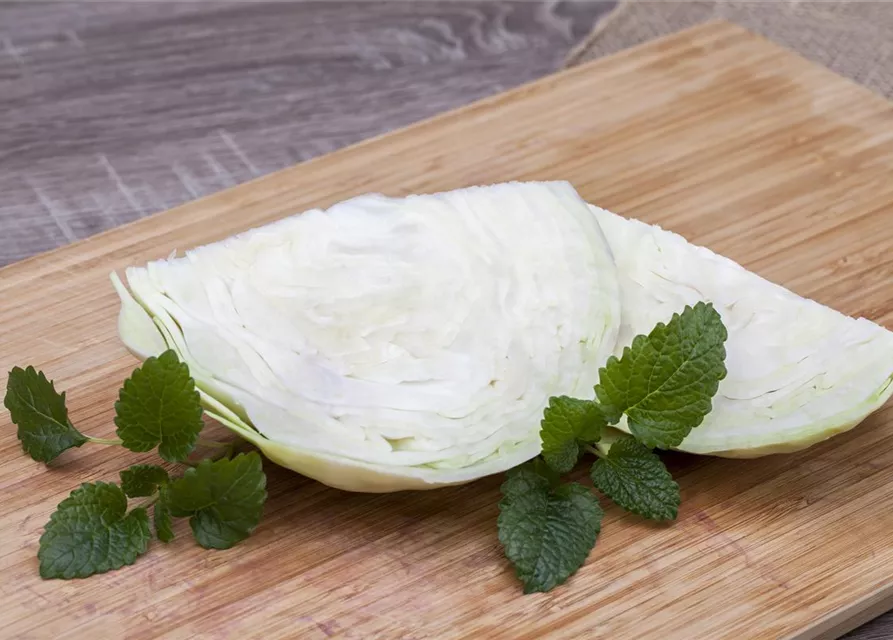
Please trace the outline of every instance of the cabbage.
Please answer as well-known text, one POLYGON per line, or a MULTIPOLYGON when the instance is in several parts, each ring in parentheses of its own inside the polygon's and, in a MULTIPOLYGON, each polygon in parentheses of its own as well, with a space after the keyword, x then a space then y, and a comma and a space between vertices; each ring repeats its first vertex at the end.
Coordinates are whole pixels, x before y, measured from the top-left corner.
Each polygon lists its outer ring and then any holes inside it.
MULTIPOLYGON (((728 259, 688 242, 677 234, 591 206, 593 212, 607 239, 616 262, 621 294, 621 326, 614 354, 619 356, 635 335, 649 332, 657 322, 664 321, 687 304, 710 301, 719 312, 728 331, 726 365, 728 372, 713 400, 713 409, 700 426, 692 431, 677 449, 693 453, 732 457, 748 457, 797 451, 852 428, 885 403, 893 392, 893 333, 864 318, 853 319, 765 280, 728 259)), ((624 419, 617 427, 628 431, 624 419)))
POLYGON ((321 210, 312 210, 173 257, 126 269, 126 285, 114 274, 112 280, 120 296, 119 333, 126 346, 142 359, 172 347, 190 368, 208 414, 259 447, 273 461, 336 488, 372 492, 421 489, 466 482, 516 466, 540 453, 539 423, 550 396, 563 394, 590 397, 601 366, 615 347, 620 319, 620 297, 613 257, 589 207, 566 182, 512 183, 400 198, 366 194, 321 210))
POLYGON ((698 301, 713 303, 728 330, 726 368, 710 413, 677 449, 734 458, 796 451, 854 427, 893 395, 893 333, 865 319, 855 319, 790 292, 673 233, 587 205, 567 182, 503 184, 400 198, 372 194, 294 216, 173 257, 126 270, 126 285, 113 273, 112 280, 120 296, 119 335, 130 350, 143 359, 172 347, 189 366, 208 414, 258 446, 271 460, 336 488, 371 492, 420 489, 463 483, 516 466, 540 453, 539 424, 551 395, 592 398, 599 367, 639 335, 698 301))

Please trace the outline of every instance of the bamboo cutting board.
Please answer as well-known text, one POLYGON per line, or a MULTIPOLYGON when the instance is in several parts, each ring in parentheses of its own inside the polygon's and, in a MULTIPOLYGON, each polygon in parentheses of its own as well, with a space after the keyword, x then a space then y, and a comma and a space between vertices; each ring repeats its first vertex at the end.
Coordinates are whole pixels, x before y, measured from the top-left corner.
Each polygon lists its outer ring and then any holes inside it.
MULTIPOLYGON (((0 413, 0 634, 8 638, 331 638, 534 638, 549 637, 698 639, 834 637, 893 604, 893 409, 888 406, 855 430, 799 454, 741 461, 669 456, 684 495, 679 520, 671 526, 654 526, 609 507, 600 539, 586 566, 565 585, 548 594, 523 596, 496 540, 499 477, 432 492, 380 495, 350 494, 332 490, 267 463, 269 498, 264 521, 250 540, 224 553, 199 550, 180 521, 172 545, 155 544, 133 567, 79 581, 41 581, 37 576, 37 540, 51 511, 80 481, 115 480, 121 467, 153 456, 87 445, 47 468, 23 456, 6 412, 0 413)), ((136 364, 116 337, 117 303, 107 273, 219 238, 296 212, 372 190, 398 195, 516 179, 569 179, 590 202, 676 231, 803 295, 893 328, 893 108, 889 103, 733 25, 714 23, 557 75, 448 114, 0 270, 0 371, 31 363, 47 372, 68 395, 72 419, 81 430, 99 437, 113 434, 112 407, 119 385, 136 364)))

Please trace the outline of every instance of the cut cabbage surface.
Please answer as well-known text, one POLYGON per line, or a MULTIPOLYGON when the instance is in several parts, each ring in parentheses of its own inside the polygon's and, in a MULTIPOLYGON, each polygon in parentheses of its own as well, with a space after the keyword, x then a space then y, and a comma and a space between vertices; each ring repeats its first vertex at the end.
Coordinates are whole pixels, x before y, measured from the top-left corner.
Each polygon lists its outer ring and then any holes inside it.
POLYGON ((614 349, 620 324, 620 298, 614 261, 594 215, 568 182, 503 184, 401 198, 367 195, 296 215, 175 257, 126 270, 126 285, 112 275, 122 301, 118 329, 125 344, 142 359, 172 347, 189 366, 208 413, 255 444, 275 462, 339 489, 374 492, 429 488, 462 483, 509 469, 539 454, 540 417, 551 395, 591 396, 599 369, 614 349))
MULTIPOLYGON (((666 321, 687 304, 710 301, 719 312, 728 331, 726 365, 728 372, 713 400, 713 409, 698 428, 693 429, 677 449, 693 453, 732 457, 752 457, 797 451, 852 428, 885 403, 893 392, 893 333, 864 318, 854 319, 761 278, 732 261, 696 245, 669 231, 592 206, 592 210, 609 242, 616 263, 621 293, 621 327, 614 355, 619 356, 635 335, 649 333, 656 323, 666 321)), ((624 420, 617 427, 628 431, 624 420)))

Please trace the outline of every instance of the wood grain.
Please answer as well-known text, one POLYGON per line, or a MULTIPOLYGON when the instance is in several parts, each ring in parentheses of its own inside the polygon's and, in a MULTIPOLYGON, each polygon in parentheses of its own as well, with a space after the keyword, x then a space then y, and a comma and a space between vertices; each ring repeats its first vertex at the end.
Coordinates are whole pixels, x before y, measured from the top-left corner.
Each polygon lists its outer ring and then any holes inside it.
POLYGON ((518 85, 558 69, 566 53, 614 3, 610 2, 477 2, 54 2, 0 3, 0 230, 0 266, 231 186, 518 85))
MULTIPOLYGON (((52 507, 80 481, 114 478, 119 468, 144 456, 85 446, 49 470, 23 458, 5 412, 0 425, 0 618, 9 637, 408 638, 809 638, 837 636, 893 600, 893 440, 893 408, 886 407, 851 432, 798 454, 743 461, 674 456, 667 458, 684 491, 680 518, 671 526, 651 526, 609 507, 600 541, 589 562, 568 584, 544 595, 522 596, 495 538, 499 477, 435 492, 373 496, 339 493, 268 464, 270 495, 265 520, 251 539, 234 550, 212 553, 195 548, 180 523, 176 542, 155 546, 133 568, 79 582, 41 582, 36 576, 36 541, 52 507)), ((672 229, 822 303, 893 326, 889 287, 893 273, 893 108, 888 102, 736 27, 712 24, 547 78, 415 126, 347 148, 0 271, 0 318, 0 370, 26 362, 47 370, 69 394, 72 417, 86 433, 109 435, 115 390, 134 364, 115 336, 116 301, 107 280, 107 272, 218 238, 299 211, 371 190, 397 195, 515 179, 568 179, 592 203, 672 229)))

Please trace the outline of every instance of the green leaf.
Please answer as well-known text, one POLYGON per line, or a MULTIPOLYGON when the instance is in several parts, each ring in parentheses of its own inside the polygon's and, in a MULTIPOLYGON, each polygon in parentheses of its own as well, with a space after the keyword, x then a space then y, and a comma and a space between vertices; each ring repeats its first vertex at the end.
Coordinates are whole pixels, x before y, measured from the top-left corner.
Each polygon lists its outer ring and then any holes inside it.
POLYGON ((50 519, 40 540, 38 554, 40 575, 44 578, 82 578, 133 564, 138 556, 147 551, 150 535, 146 510, 140 507, 127 513, 127 499, 123 491, 115 484, 99 482, 94 484, 84 483, 60 503, 50 519))
POLYGON ((543 458, 538 456, 529 463, 534 472, 538 474, 547 480, 552 488, 555 488, 561 484, 561 474, 548 464, 543 458))
POLYGON ((137 464, 120 472, 121 486, 125 494, 130 498, 151 496, 157 491, 159 486, 169 482, 169 477, 167 471, 158 465, 144 464, 137 464))
POLYGON ((648 447, 670 448, 679 445, 693 428, 699 426, 712 407, 712 399, 726 374, 724 345, 727 333, 720 316, 710 304, 698 303, 693 307, 686 307, 682 314, 674 314, 668 324, 659 323, 648 336, 637 336, 630 347, 625 348, 621 358, 611 357, 600 371, 600 381, 595 391, 609 424, 615 424, 623 413, 627 414, 629 430, 648 447))
POLYGON ((170 543, 175 537, 172 527, 172 523, 167 486, 161 486, 159 498, 154 506, 153 517, 156 535, 163 543, 170 543))
POLYGON ((551 397, 548 406, 544 411, 544 416, 541 422, 542 455, 546 462, 558 473, 566 473, 572 470, 579 458, 580 452, 579 442, 590 443, 598 441, 602 427, 605 426, 605 421, 597 403, 593 401, 575 399, 565 396, 551 397))
POLYGON ((195 446, 198 435, 203 426, 200 399, 186 364, 180 363, 174 351, 169 350, 156 357, 150 357, 125 381, 115 405, 117 433, 126 448, 139 452, 149 451, 158 445, 158 453, 166 461, 175 462, 184 460, 195 446))
POLYGON ((619 506, 631 512, 653 520, 675 520, 680 502, 680 492, 678 484, 674 481, 659 456, 629 435, 625 435, 612 445, 608 454, 594 463, 591 472, 591 477, 595 486, 609 497, 619 506))
POLYGON ((526 593, 547 591, 564 582, 582 566, 596 542, 603 513, 595 496, 579 483, 568 483, 552 489, 548 480, 536 472, 532 465, 524 465, 510 471, 502 487, 503 498, 499 504, 498 535, 508 558, 513 564, 526 593))
POLYGON ((18 426, 17 435, 25 452, 35 461, 48 462, 54 459, 64 451, 70 448, 82 446, 88 440, 69 422, 64 393, 57 393, 52 382, 48 380, 44 374, 30 366, 25 369, 14 367, 9 374, 4 404, 10 413, 12 422, 18 426))
POLYGON ((197 542, 205 548, 227 549, 249 536, 260 521, 266 496, 266 478, 263 472, 260 456, 255 452, 240 454, 231 459, 203 460, 195 467, 187 470, 182 478, 173 481, 168 488, 171 514, 176 517, 191 516, 190 523, 197 542))

